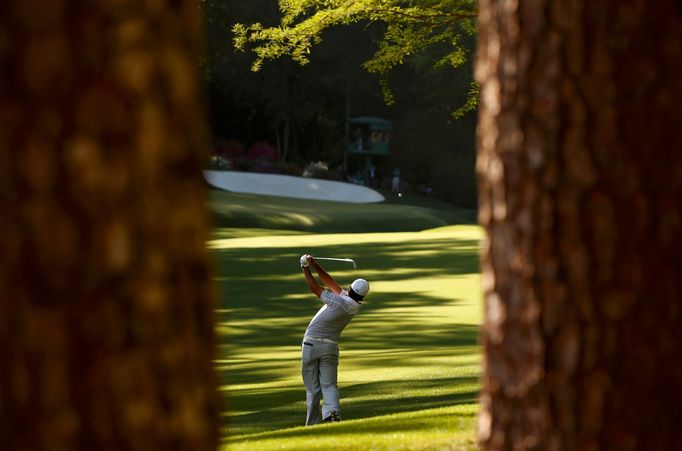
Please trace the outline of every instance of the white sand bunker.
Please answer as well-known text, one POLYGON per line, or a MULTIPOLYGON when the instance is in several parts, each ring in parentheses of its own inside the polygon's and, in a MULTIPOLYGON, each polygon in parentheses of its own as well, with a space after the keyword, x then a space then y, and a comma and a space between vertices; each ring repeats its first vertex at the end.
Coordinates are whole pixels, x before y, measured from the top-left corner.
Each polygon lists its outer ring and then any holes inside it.
POLYGON ((364 186, 334 181, 274 174, 250 173, 242 172, 206 170, 204 176, 209 184, 220 189, 236 192, 309 199, 357 203, 372 203, 385 201, 384 197, 376 191, 364 186))

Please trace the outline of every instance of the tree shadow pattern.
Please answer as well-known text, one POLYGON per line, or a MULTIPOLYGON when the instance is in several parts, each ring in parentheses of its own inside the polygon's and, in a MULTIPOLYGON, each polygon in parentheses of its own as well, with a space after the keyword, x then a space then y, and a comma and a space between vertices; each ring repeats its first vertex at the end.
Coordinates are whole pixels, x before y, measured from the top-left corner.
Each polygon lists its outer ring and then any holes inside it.
MULTIPOLYGON (((358 245, 276 248, 225 249, 214 252, 221 296, 218 324, 226 329, 219 333, 221 358, 230 357, 230 348, 274 349, 287 347, 294 352, 300 344, 303 332, 319 305, 307 289, 298 264, 301 253, 354 258, 361 267, 357 270, 330 262, 324 266, 344 286, 357 277, 365 277, 372 282, 381 281, 385 286, 412 278, 424 279, 479 274, 478 240, 439 239, 395 243, 377 242, 358 245)), ((413 306, 428 307, 464 302, 454 294, 451 300, 419 293, 409 294, 374 289, 362 311, 349 326, 344 336, 341 353, 344 349, 376 352, 376 358, 361 360, 363 365, 380 367, 410 365, 409 356, 416 352, 477 354, 479 327, 467 324, 429 324, 429 309, 423 309, 417 315, 408 308, 413 306), (390 318, 384 312, 391 309, 390 318)), ((301 425, 305 414, 305 393, 302 386, 293 388, 282 381, 298 371, 300 362, 287 357, 258 360, 234 361, 219 370, 224 385, 271 384, 263 389, 232 389, 225 405, 234 412, 224 415, 229 436, 260 431, 272 431, 301 425)), ((426 380, 409 380, 370 382, 348 381, 341 388, 342 398, 352 399, 365 393, 378 394, 375 398, 344 404, 344 415, 356 419, 458 404, 476 403, 477 377, 443 377, 426 380), (439 394, 426 394, 410 397, 410 386, 418 383, 421 390, 430 386, 449 387, 439 394), (403 393, 394 398, 387 393, 403 393), (470 389, 461 392, 462 384, 470 389)), ((342 357, 342 366, 348 361, 342 357)))

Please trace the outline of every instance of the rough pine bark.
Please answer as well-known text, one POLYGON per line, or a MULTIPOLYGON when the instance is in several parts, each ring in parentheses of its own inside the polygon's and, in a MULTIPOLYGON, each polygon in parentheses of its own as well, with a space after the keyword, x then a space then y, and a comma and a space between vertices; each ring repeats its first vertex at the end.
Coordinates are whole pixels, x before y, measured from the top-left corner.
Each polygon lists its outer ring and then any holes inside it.
POLYGON ((478 133, 479 217, 488 237, 482 253, 485 314, 483 337, 485 359, 479 430, 480 445, 483 450, 661 450, 682 449, 682 267, 679 256, 682 249, 682 7, 679 2, 615 1, 481 0, 476 76, 482 90, 478 133))
POLYGON ((214 390, 212 313, 213 307, 204 243, 207 225, 201 171, 205 147, 204 112, 198 85, 199 34, 198 5, 196 1, 80 0, 14 0, 0 2, 0 447, 4 450, 208 450, 216 448, 218 407, 214 390))

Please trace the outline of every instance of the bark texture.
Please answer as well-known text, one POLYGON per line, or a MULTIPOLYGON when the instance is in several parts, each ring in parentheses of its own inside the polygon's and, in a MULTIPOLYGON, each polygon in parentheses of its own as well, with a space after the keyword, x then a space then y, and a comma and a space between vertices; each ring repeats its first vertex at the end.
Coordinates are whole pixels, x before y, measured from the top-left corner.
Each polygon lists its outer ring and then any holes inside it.
POLYGON ((479 441, 484 450, 599 450, 682 449, 682 267, 679 256, 682 245, 682 77, 682 8, 679 2, 614 1, 481 0, 476 78, 481 85, 478 156, 480 220, 488 236, 482 255, 486 313, 483 336, 485 359, 479 441))
POLYGON ((7 450, 207 450, 216 448, 218 407, 214 391, 212 314, 213 308, 204 242, 207 225, 201 171, 205 149, 204 111, 198 87, 199 27, 196 1, 68 0, 15 0, 0 2, 0 300, 0 448, 7 450))

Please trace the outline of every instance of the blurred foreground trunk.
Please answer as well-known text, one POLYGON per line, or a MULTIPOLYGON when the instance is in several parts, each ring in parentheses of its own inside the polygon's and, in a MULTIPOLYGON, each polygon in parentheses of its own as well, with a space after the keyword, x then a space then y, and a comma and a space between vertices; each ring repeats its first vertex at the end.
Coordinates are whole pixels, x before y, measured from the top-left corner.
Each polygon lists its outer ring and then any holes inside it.
POLYGON ((213 370, 212 297, 204 247, 207 222, 201 173, 205 149, 204 112, 198 87, 199 31, 197 2, 18 0, 0 2, 0 304, 0 447, 4 450, 211 450, 217 448, 217 406, 213 370))
POLYGON ((481 84, 478 156, 480 219, 488 237, 482 254, 486 312, 484 330, 485 362, 479 436, 482 449, 593 450, 682 450, 682 272, 679 255, 682 245, 682 82, 682 5, 672 0, 657 2, 524 1, 508 2, 481 1, 477 79, 481 84))

